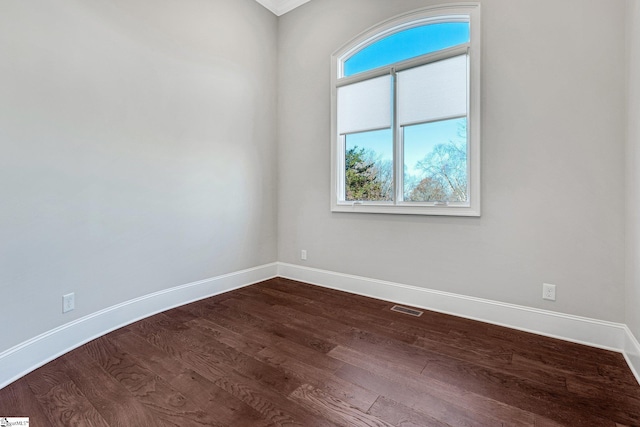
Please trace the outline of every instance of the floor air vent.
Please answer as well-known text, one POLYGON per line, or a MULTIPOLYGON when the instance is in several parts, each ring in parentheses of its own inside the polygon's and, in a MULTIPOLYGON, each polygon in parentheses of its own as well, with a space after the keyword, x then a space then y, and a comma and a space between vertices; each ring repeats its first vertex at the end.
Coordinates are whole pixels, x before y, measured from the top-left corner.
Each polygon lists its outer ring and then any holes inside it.
POLYGON ((399 312, 405 314, 411 315, 417 317, 421 316, 424 312, 417 310, 401 306, 395 305, 390 309, 393 311, 399 312))

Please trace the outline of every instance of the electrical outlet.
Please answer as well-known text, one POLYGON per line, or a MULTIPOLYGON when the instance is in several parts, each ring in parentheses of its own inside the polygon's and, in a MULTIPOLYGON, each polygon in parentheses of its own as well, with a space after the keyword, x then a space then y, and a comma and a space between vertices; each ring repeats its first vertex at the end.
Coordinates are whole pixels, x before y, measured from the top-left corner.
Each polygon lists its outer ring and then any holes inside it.
POLYGON ((556 300, 556 285, 553 284, 543 283, 543 292, 542 299, 554 301, 556 300))
POLYGON ((307 260, 307 251, 303 249, 302 251, 301 249, 301 260, 307 260))
POLYGON ((68 293, 70 294, 63 295, 63 313, 65 313, 74 310, 75 306, 75 294, 73 293, 68 293))

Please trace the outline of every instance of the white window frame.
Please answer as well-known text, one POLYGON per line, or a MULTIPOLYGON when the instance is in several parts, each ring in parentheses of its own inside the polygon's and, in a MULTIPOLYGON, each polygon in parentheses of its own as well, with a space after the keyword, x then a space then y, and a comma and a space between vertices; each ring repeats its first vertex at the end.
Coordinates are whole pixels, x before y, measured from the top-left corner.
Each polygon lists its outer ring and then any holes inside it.
MULTIPOLYGON (((421 9, 390 19, 369 29, 350 41, 332 55, 331 130, 332 134, 331 153, 331 212, 347 212, 459 216, 480 216, 480 192, 481 188, 480 157, 481 104, 480 91, 480 3, 454 3, 421 9), (403 190, 403 156, 402 129, 393 119, 394 187, 394 201, 345 201, 345 137, 338 134, 337 125, 337 97, 338 87, 407 69, 467 53, 468 57, 469 79, 467 122, 467 140, 468 196, 466 202, 401 202, 403 190), (343 63, 354 54, 379 40, 401 31, 431 23, 438 22, 470 22, 470 42, 457 46, 360 73, 347 77, 343 77, 343 63)), ((398 114, 394 105, 394 117, 398 114)))

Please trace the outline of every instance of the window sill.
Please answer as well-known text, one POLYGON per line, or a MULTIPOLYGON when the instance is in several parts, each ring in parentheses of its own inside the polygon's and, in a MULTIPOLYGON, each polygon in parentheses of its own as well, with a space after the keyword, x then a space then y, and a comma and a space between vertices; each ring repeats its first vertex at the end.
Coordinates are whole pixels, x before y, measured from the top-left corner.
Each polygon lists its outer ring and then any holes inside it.
POLYGON ((338 203, 331 206, 331 212, 354 213, 394 214, 410 215, 447 216, 478 217, 481 216, 479 207, 464 205, 445 205, 441 206, 427 205, 412 206, 407 204, 401 205, 381 204, 359 203, 338 203))

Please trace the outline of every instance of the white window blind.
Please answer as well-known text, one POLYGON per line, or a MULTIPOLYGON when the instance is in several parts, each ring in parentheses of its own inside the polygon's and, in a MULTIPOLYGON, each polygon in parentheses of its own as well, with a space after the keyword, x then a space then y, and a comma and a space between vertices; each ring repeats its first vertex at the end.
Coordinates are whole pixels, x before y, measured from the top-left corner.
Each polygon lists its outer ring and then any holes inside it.
POLYGON ((337 119, 338 133, 342 135, 350 133, 391 128, 391 75, 386 75, 379 77, 340 87, 337 90, 338 115, 337 119))
POLYGON ((467 115, 467 55, 462 55, 439 61, 402 71, 397 73, 398 85, 398 121, 400 126, 453 118, 467 115))

